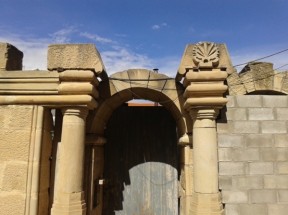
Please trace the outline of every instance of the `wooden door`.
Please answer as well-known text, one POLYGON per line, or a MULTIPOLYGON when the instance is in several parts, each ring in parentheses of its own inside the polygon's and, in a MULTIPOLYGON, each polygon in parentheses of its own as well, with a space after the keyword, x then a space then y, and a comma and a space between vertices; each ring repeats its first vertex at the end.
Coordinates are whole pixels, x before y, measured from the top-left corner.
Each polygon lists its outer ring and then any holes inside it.
POLYGON ((104 198, 103 215, 178 215, 178 174, 177 170, 178 160, 176 126, 175 121, 167 110, 162 107, 134 107, 122 106, 114 112, 107 126, 106 135, 108 141, 105 147, 105 163, 104 176, 107 183, 104 185, 104 198))

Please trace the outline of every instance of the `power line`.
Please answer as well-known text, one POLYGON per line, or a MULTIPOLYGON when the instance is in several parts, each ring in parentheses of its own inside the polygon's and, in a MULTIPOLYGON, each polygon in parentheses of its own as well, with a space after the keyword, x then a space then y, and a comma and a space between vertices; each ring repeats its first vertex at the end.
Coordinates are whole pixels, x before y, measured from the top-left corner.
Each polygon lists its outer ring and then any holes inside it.
POLYGON ((235 65, 232 67, 238 67, 243 65, 247 65, 249 63, 255 62, 261 60, 274 56, 282 53, 288 51, 288 48, 277 52, 263 57, 256 59, 255 59, 251 61, 235 65))

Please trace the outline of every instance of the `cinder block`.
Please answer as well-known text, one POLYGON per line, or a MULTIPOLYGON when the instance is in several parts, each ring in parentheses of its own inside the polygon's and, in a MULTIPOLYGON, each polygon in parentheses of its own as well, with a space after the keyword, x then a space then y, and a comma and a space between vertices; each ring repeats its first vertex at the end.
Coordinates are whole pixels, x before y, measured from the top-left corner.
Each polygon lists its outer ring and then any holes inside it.
POLYGON ((229 130, 231 133, 242 134, 252 134, 259 133, 260 129, 259 128, 259 122, 255 121, 231 121, 229 124, 229 130))
POLYGON ((248 201, 248 195, 246 191, 224 191, 226 190, 222 191, 222 199, 223 203, 247 203, 248 201))
POLYGON ((222 190, 230 190, 232 187, 232 177, 230 176, 219 176, 219 188, 222 190))
POLYGON ((260 156, 262 161, 275 161, 277 160, 277 156, 276 149, 274 148, 261 148, 260 151, 260 156))
POLYGON ((288 105, 288 103, 287 96, 282 96, 268 95, 264 95, 262 96, 263 102, 263 107, 287 107, 288 105))
POLYGON ((241 176, 239 177, 233 177, 232 179, 232 183, 233 189, 241 190, 258 189, 262 189, 264 187, 264 183, 263 176, 241 176))
POLYGON ((244 139, 242 135, 238 135, 222 134, 218 134, 218 147, 243 147, 244 145, 244 139))
POLYGON ((279 161, 288 161, 288 148, 277 148, 275 149, 276 153, 276 160, 279 161))
POLYGON ((219 175, 244 175, 245 173, 245 168, 246 170, 245 163, 243 162, 219 162, 219 175))
POLYGON ((287 204, 288 202, 288 190, 278 190, 278 201, 282 203, 286 202, 287 204))
POLYGON ((266 204, 242 204, 238 206, 240 213, 240 215, 267 215, 268 213, 268 209, 266 204))
POLYGON ((288 205, 286 204, 269 204, 268 207, 268 215, 287 215, 288 211, 288 205))
POLYGON ((264 178, 264 188, 267 189, 288 189, 288 175, 265 175, 264 178))
POLYGON ((240 215, 239 208, 238 210, 239 204, 231 204, 227 203, 226 205, 225 203, 225 215, 240 215))
POLYGON ((233 148, 219 148, 218 151, 218 157, 219 161, 232 161, 233 159, 233 148))
POLYGON ((276 170, 278 174, 288 174, 288 162, 280 162, 276 163, 276 170))
POLYGON ((229 128, 228 123, 217 123, 217 133, 219 134, 221 134, 224 133, 222 134, 229 133, 229 128))
POLYGON ((288 147, 288 134, 276 134, 274 135, 275 143, 275 147, 288 147))
POLYGON ((245 136, 246 138, 246 146, 249 147, 272 147, 274 145, 274 141, 273 136, 272 134, 252 134, 245 136))
POLYGON ((275 134, 280 133, 287 133, 287 126, 285 121, 262 121, 261 124, 261 132, 264 133, 271 133, 275 134))
POLYGON ((259 95, 240 95, 242 96, 237 96, 236 99, 238 107, 261 107, 262 105, 262 97, 259 95))
POLYGON ((250 202, 253 203, 273 203, 277 202, 277 197, 276 190, 250 190, 249 192, 250 198, 250 202))
POLYGON ((273 110, 272 108, 248 108, 248 120, 272 120, 274 119, 274 115, 273 110))
POLYGON ((232 152, 232 159, 235 161, 258 161, 260 157, 259 150, 258 148, 244 148, 246 149, 240 148, 234 148, 232 152))
POLYGON ((276 108, 276 119, 279 120, 288 120, 288 108, 276 108))
POLYGON ((227 108, 231 107, 235 107, 236 106, 235 97, 236 96, 227 96, 228 101, 226 105, 226 107, 229 107, 227 108))
POLYGON ((274 170, 274 167, 273 162, 252 162, 254 163, 250 163, 248 164, 249 170, 249 174, 253 175, 256 174, 273 174, 274 170))
POLYGON ((227 110, 226 117, 227 115, 227 120, 247 120, 246 108, 228 108, 227 110))

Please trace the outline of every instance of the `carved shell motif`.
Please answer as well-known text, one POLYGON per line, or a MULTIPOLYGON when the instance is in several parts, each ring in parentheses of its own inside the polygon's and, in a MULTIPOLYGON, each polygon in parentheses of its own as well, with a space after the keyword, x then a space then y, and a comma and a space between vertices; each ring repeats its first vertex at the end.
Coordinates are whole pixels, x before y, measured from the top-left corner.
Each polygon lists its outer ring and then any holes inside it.
POLYGON ((202 67, 207 68, 211 67, 212 68, 218 65, 219 61, 219 50, 216 44, 211 42, 200 42, 195 45, 193 49, 193 60, 198 67, 202 67))

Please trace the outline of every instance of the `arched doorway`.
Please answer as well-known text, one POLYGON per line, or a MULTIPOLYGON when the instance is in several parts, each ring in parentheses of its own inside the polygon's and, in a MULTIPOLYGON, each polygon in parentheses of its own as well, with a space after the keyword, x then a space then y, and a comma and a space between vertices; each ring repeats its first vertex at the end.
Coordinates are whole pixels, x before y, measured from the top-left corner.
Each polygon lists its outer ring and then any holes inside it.
MULTIPOLYGON (((116 73, 110 77, 109 81, 101 83, 99 87, 101 97, 99 106, 95 112, 89 114, 87 131, 88 135, 105 137, 107 141, 105 148, 106 153, 102 152, 105 162, 104 166, 101 162, 96 165, 103 165, 105 185, 104 186, 104 195, 105 201, 103 214, 178 214, 178 165, 177 142, 191 132, 191 122, 183 109, 183 94, 184 90, 182 84, 164 75, 147 70, 137 69, 116 73), (123 103, 133 99, 144 99, 159 103, 161 106, 153 109, 145 107, 132 108, 123 106, 123 103), (135 194, 131 195, 131 189, 138 193, 138 201, 135 194), (157 191, 153 186, 163 187, 157 191), (168 128, 160 130, 162 124, 168 128), (133 121, 127 121, 128 117, 133 121), (154 126, 149 126, 150 122, 154 126), (111 161, 110 165, 107 161, 111 161), (117 173, 118 175, 112 176, 117 173)), ((94 181, 98 177, 91 176, 89 181, 94 181)), ((101 209, 94 213, 92 209, 90 214, 98 214, 101 209)), ((95 191, 94 187, 90 190, 95 191)))

